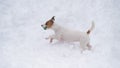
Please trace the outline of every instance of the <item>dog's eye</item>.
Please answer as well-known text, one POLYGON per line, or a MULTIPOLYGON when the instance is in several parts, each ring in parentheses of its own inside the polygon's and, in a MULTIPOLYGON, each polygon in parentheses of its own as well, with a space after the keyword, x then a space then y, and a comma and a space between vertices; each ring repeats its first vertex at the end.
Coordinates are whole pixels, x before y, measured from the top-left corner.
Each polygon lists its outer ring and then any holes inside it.
POLYGON ((45 25, 48 25, 48 23, 47 21, 45 25))

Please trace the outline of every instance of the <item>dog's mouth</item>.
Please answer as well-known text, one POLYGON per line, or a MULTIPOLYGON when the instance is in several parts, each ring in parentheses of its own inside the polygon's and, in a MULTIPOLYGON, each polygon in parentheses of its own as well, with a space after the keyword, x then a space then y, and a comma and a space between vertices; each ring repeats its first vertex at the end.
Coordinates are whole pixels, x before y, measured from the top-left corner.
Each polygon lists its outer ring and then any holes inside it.
POLYGON ((44 30, 48 29, 47 28, 47 26, 43 25, 40 26, 43 27, 44 30))

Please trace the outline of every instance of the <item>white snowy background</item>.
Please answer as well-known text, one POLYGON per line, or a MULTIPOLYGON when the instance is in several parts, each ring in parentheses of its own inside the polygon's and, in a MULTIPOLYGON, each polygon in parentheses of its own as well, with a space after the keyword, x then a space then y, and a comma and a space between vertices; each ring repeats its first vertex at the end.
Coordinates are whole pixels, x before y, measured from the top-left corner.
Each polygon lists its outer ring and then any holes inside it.
POLYGON ((0 68, 120 68, 120 0, 0 0, 0 68), (79 44, 67 43, 59 43, 55 41, 51 44, 50 45, 49 41, 44 39, 44 38, 53 33, 51 29, 46 31, 42 29, 41 24, 45 23, 46 21, 52 17, 52 16, 56 16, 55 18, 55 22, 65 27, 66 27, 77 30, 83 31, 87 31, 91 24, 91 21, 94 21, 96 26, 95 28, 90 35, 91 41, 91 45, 93 46, 93 50, 91 51, 85 51, 82 55, 80 52, 79 44))

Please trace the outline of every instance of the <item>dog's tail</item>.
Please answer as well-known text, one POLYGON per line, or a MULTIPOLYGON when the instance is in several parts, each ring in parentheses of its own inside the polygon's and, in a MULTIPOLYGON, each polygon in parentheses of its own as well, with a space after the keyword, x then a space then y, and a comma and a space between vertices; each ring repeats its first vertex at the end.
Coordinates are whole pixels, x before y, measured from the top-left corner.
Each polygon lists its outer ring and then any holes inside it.
POLYGON ((92 21, 92 26, 91 27, 87 32, 87 34, 90 34, 91 32, 95 27, 94 21, 92 21))

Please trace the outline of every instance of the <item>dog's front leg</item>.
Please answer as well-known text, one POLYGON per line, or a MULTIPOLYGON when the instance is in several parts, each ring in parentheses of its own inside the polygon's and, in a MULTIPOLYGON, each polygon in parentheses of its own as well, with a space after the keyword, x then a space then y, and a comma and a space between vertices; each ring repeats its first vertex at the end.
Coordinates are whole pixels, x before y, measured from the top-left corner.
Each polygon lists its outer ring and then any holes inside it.
POLYGON ((50 39, 50 43, 54 42, 53 41, 54 38, 55 40, 55 35, 51 35, 48 37, 44 39, 50 39))
POLYGON ((59 35, 51 35, 47 38, 45 39, 50 39, 50 43, 54 42, 53 41, 53 39, 58 39, 56 40, 62 41, 62 35, 61 34, 59 35))

